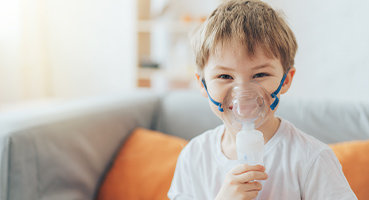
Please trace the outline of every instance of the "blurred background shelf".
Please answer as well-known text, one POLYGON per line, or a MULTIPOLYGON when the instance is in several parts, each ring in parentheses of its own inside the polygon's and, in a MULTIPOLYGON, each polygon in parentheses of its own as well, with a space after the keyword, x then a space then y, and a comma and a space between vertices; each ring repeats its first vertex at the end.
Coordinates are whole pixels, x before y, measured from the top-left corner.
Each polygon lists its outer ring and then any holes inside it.
POLYGON ((137 87, 148 87, 156 90, 179 89, 188 88, 193 86, 195 68, 195 62, 190 43, 190 34, 205 21, 211 10, 216 7, 221 0, 205 0, 200 2, 192 0, 138 0, 137 27, 137 61, 138 65, 137 72, 137 87), (193 5, 197 5, 194 9, 193 5))

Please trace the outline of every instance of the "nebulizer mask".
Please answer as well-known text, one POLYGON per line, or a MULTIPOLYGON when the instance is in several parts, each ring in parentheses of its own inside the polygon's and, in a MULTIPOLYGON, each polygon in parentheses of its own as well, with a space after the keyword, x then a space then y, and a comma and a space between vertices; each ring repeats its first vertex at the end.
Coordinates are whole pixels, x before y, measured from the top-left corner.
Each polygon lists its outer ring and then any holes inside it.
POLYGON ((264 138, 263 133, 257 130, 267 119, 270 115, 270 111, 275 109, 279 101, 277 96, 283 84, 286 77, 287 72, 283 77, 277 89, 271 94, 266 91, 258 82, 251 81, 243 84, 236 84, 228 90, 222 103, 212 99, 206 87, 205 81, 203 79, 203 84, 208 94, 209 99, 217 106, 219 111, 223 113, 222 118, 224 122, 230 130, 232 132, 237 133, 236 138, 237 154, 239 162, 251 165, 256 165, 258 164, 263 165, 264 148, 264 138))

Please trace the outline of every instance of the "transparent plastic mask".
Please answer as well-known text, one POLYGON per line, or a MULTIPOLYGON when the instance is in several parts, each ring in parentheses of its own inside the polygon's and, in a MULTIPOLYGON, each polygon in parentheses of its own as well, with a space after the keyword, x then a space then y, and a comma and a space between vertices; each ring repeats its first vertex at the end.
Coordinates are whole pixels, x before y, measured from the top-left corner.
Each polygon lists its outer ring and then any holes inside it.
POLYGON ((240 128, 255 129, 261 126, 267 119, 270 111, 271 99, 266 90, 258 83, 253 81, 241 85, 237 85, 229 90, 226 95, 223 102, 223 107, 224 111, 223 116, 223 120, 233 132, 237 132, 242 129, 240 128))

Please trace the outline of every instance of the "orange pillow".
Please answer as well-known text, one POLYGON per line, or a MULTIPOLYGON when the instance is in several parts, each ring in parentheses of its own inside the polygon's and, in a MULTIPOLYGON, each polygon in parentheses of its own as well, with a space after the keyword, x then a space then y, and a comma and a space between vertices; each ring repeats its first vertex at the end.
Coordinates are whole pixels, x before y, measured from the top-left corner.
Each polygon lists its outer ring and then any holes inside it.
POLYGON ((137 128, 127 140, 120 150, 100 189, 98 196, 98 200, 120 200, 126 199, 133 200, 138 199, 142 200, 149 199, 167 199, 167 193, 170 187, 176 165, 177 158, 183 147, 187 144, 186 140, 171 136, 158 132, 141 128, 137 128))
POLYGON ((369 183, 369 140, 365 141, 355 141, 332 144, 330 146, 335 153, 342 166, 343 171, 352 189, 359 199, 369 199, 369 189, 368 191, 369 183))

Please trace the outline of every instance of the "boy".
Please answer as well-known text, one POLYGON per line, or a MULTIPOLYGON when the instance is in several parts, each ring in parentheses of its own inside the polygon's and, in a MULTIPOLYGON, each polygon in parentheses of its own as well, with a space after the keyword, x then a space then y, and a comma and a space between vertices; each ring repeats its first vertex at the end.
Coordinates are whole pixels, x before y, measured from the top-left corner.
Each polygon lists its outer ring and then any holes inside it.
POLYGON ((213 112, 224 121, 224 125, 208 131, 192 139, 182 151, 178 159, 174 177, 168 195, 169 199, 224 199, 228 200, 243 199, 273 199, 282 200, 305 199, 318 200, 357 199, 343 174, 340 164, 331 149, 325 144, 295 128, 291 123, 274 115, 276 108, 271 106, 270 115, 258 129, 263 133, 265 143, 264 150, 264 166, 241 164, 237 161, 236 144, 236 134, 224 118, 222 101, 226 98, 227 91, 236 84, 246 84, 251 81, 256 82, 268 92, 270 100, 276 107, 280 94, 286 93, 291 85, 295 73, 294 62, 297 45, 294 35, 282 18, 268 4, 255 0, 231 0, 222 4, 211 14, 198 33, 195 43, 195 51, 199 74, 197 76, 203 95, 209 98, 209 103, 213 112))

